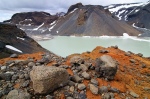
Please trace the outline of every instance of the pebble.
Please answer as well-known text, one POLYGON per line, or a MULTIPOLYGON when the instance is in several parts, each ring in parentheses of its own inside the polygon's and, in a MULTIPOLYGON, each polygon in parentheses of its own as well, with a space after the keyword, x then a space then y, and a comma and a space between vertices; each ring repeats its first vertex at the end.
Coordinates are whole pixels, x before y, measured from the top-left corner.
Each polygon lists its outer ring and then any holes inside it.
POLYGON ((81 75, 86 79, 89 80, 91 78, 89 74, 87 72, 83 72, 81 75))
POLYGON ((91 84, 97 85, 98 86, 99 85, 97 80, 96 79, 92 79, 90 80, 91 84))
POLYGON ((130 59, 131 64, 132 63, 133 63, 137 62, 133 59, 130 59))
POLYGON ((119 90, 116 88, 112 88, 112 87, 108 90, 111 92, 115 93, 119 93, 119 90))
POLYGON ((74 92, 75 89, 74 86, 71 86, 69 90, 71 91, 69 92, 74 92))
POLYGON ((83 90, 87 87, 83 84, 78 84, 78 88, 79 90, 83 90))
POLYGON ((30 82, 28 79, 27 81, 23 82, 24 83, 20 86, 24 87, 28 87, 28 86, 30 82))
POLYGON ((47 94, 46 99, 53 99, 54 97, 50 95, 48 95, 47 94))
POLYGON ((30 78, 29 74, 24 74, 25 79, 27 80, 31 79, 30 78))
POLYGON ((108 87, 106 86, 101 86, 99 89, 100 94, 105 93, 109 92, 108 91, 108 87))
POLYGON ((81 79, 78 75, 74 75, 72 78, 73 81, 77 83, 83 82, 82 81, 82 77, 81 79))
POLYGON ((20 74, 19 77, 19 79, 23 79, 25 77, 24 74, 20 74))
POLYGON ((35 63, 34 62, 30 62, 29 61, 28 66, 31 67, 35 66, 35 63))
POLYGON ((129 94, 135 98, 138 98, 139 96, 139 95, 132 91, 131 90, 129 94))
POLYGON ((91 84, 89 84, 90 91, 95 95, 99 94, 98 93, 98 86, 91 84))

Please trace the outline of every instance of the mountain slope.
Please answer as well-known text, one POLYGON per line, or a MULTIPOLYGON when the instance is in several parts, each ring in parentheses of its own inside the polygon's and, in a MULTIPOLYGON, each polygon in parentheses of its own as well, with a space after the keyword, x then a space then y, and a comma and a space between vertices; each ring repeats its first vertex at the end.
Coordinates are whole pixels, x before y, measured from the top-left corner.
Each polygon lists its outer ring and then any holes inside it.
MULTIPOLYGON (((4 23, 8 23, 17 25, 17 27, 23 30, 27 35, 33 37, 33 39, 35 35, 49 34, 49 28, 56 19, 57 21, 58 17, 59 17, 65 13, 57 13, 56 15, 52 15, 46 12, 25 12, 23 13, 18 13, 14 14, 10 20, 4 21, 4 23)), ((46 35, 49 36, 51 35, 46 35)))
POLYGON ((119 21, 107 10, 105 10, 103 6, 95 5, 85 5, 85 6, 79 3, 70 7, 67 13, 64 17, 59 18, 59 19, 54 26, 51 33, 53 35, 76 35, 83 36, 81 35, 88 36, 100 36, 104 35, 115 36, 121 36, 124 34, 122 33, 127 33, 132 36, 137 36, 140 32, 127 24, 119 21))
POLYGON ((8 57, 9 56, 14 53, 21 54, 28 53, 32 53, 42 51, 47 51, 43 48, 36 42, 25 34, 25 32, 19 29, 14 25, 11 25, 0 23, 0 58, 8 57))
POLYGON ((120 20, 125 21, 132 26, 141 31, 144 33, 143 36, 150 36, 150 22, 149 24, 150 20, 150 2, 145 2, 147 3, 136 3, 120 4, 116 4, 110 5, 105 7, 105 9, 107 9, 120 20))

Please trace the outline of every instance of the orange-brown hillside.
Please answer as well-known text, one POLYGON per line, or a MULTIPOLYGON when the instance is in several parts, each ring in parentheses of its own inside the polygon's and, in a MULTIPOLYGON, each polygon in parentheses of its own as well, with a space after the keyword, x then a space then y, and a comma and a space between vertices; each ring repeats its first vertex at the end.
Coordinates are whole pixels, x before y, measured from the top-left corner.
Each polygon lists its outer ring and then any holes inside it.
MULTIPOLYGON (((106 86, 110 86, 119 90, 121 92, 117 93, 114 93, 115 97, 115 99, 125 99, 126 97, 130 97, 131 99, 134 97, 129 93, 132 92, 133 92, 140 96, 136 99, 142 99, 147 98, 145 99, 150 99, 150 59, 142 57, 133 53, 128 54, 128 53, 121 50, 117 48, 111 47, 105 48, 98 46, 100 47, 96 47, 92 52, 87 52, 80 54, 74 54, 67 57, 65 62, 61 63, 64 65, 66 65, 71 66, 70 59, 71 58, 76 55, 83 57, 86 60, 90 60, 92 61, 92 65, 95 66, 95 59, 105 54, 109 55, 117 61, 118 61, 119 65, 118 67, 119 67, 115 76, 114 80, 110 81, 106 81, 105 79, 101 78, 97 78, 98 83, 99 81, 99 86, 97 87, 106 86), (100 50, 104 50, 104 49, 108 51, 108 53, 100 53, 100 50)), ((84 80, 83 82, 86 86, 86 94, 88 99, 102 99, 100 98, 104 95, 99 94, 97 95, 92 94, 89 88, 88 87, 88 82, 89 84, 90 80, 84 80)), ((35 61, 40 59, 41 57, 42 59, 41 54, 44 54, 42 53, 34 53, 36 54, 31 54, 21 55, 17 58, 16 59, 23 60, 27 59, 27 58, 31 57, 35 59, 35 61)), ((16 58, 6 58, 0 60, 0 64, 4 64, 6 62, 4 61, 13 60, 16 58)), ((73 75, 73 73, 71 69, 69 67, 67 70, 70 75, 73 75)), ((57 61, 51 61, 51 62, 46 65, 49 66, 50 66, 56 62, 57 61)), ((65 97, 63 94, 65 93, 61 92, 61 95, 59 95, 61 99, 65 98, 65 97)), ((89 72, 92 76, 92 71, 90 71, 89 72)), ((15 85, 14 87, 16 87, 15 85)))

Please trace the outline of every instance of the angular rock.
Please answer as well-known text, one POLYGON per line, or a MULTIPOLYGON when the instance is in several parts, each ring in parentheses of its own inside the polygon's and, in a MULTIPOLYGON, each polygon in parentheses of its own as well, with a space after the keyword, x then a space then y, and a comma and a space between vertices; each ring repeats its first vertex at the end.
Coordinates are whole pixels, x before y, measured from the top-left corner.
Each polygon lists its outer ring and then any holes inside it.
POLYGON ((87 71, 88 69, 88 67, 86 65, 82 64, 80 64, 80 67, 82 71, 87 71))
POLYGON ((118 66, 117 68, 118 63, 110 56, 108 55, 104 55, 102 56, 96 60, 96 68, 95 69, 97 73, 100 77, 103 77, 109 80, 113 80, 114 77, 117 71, 118 66))
POLYGON ((12 74, 10 73, 3 73, 1 74, 0 75, 0 81, 2 79, 3 80, 10 81, 12 77, 12 74))
POLYGON ((83 84, 78 84, 78 88, 79 90, 83 90, 87 87, 83 84))
POLYGON ((81 75, 86 79, 89 80, 91 78, 89 74, 87 72, 83 72, 81 75))
POLYGON ((21 90, 17 90, 15 89, 11 91, 10 91, 7 96, 6 99, 31 99, 31 98, 30 94, 25 91, 21 90))
POLYGON ((90 83, 91 81, 91 84, 93 84, 98 86, 98 81, 95 79, 91 79, 90 83))
POLYGON ((72 81, 76 82, 77 83, 83 82, 82 81, 82 77, 81 79, 78 75, 74 75, 72 78, 72 81))
POLYGON ((80 56, 74 56, 70 59, 70 63, 73 64, 80 64, 84 63, 84 61, 82 57, 80 56))
POLYGON ((68 71, 67 73, 66 69, 56 67, 50 66, 51 67, 43 66, 36 66, 32 68, 34 69, 30 72, 30 76, 32 83, 33 81, 33 88, 35 91, 36 92, 41 94, 45 94, 46 93, 51 92, 56 89, 60 87, 61 86, 65 85, 68 81, 68 76, 69 78, 68 71))
POLYGON ((95 95, 99 94, 98 93, 98 86, 91 84, 89 84, 90 91, 95 95))

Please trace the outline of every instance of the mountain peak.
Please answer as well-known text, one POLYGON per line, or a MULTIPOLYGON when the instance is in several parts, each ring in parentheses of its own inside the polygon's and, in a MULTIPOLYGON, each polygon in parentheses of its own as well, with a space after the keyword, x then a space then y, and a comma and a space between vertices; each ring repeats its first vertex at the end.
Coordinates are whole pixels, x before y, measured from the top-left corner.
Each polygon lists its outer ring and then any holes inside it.
POLYGON ((72 11, 76 8, 84 7, 83 6, 83 4, 79 2, 80 3, 77 3, 73 5, 70 6, 67 12, 67 14, 72 11))

